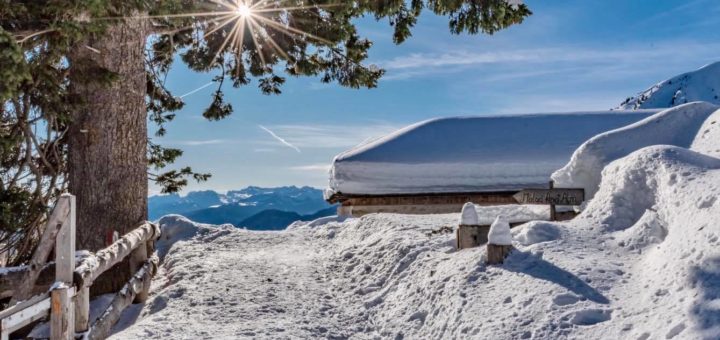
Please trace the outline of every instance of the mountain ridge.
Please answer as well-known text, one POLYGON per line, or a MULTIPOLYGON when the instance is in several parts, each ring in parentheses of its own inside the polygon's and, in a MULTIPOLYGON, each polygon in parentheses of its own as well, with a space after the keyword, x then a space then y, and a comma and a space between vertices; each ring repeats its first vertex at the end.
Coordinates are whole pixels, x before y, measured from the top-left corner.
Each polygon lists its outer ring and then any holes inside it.
POLYGON ((179 214, 201 223, 222 224, 229 223, 239 227, 244 227, 257 230, 278 230, 285 221, 289 224, 296 220, 289 220, 295 217, 301 220, 310 216, 323 215, 318 217, 328 216, 330 204, 324 201, 322 190, 306 186, 299 187, 295 186, 270 187, 249 186, 238 190, 230 190, 223 194, 212 190, 194 191, 183 196, 176 194, 150 196, 148 206, 150 220, 154 220, 169 214, 179 214), (267 226, 262 225, 267 222, 267 226))
POLYGON ((658 83, 632 97, 629 97, 616 108, 620 110, 635 109, 658 108, 667 108, 695 101, 703 101, 718 105, 720 105, 720 62, 715 62, 706 65, 696 70, 680 74, 664 81, 658 83))

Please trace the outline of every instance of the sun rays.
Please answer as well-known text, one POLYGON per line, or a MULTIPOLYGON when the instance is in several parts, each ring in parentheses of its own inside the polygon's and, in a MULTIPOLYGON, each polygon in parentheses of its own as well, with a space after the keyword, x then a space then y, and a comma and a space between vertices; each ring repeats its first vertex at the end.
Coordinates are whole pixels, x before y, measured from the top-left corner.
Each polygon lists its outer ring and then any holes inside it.
MULTIPOLYGON (((205 18, 201 21, 205 26, 202 33, 206 40, 215 34, 221 34, 223 39, 216 47, 213 63, 224 62, 223 56, 228 52, 232 53, 237 60, 237 68, 241 67, 244 49, 249 44, 245 39, 249 36, 264 69, 268 65, 266 53, 273 53, 278 57, 288 60, 290 57, 273 35, 281 34, 290 39, 298 39, 311 40, 316 43, 331 45, 326 39, 291 25, 289 18, 294 11, 318 10, 334 6, 330 4, 298 5, 294 3, 284 6, 289 1, 267 0, 209 0, 205 3, 212 8, 202 12, 148 16, 142 17, 163 19, 178 18, 205 18)), ((179 29, 190 29, 195 26, 187 26, 179 29)))

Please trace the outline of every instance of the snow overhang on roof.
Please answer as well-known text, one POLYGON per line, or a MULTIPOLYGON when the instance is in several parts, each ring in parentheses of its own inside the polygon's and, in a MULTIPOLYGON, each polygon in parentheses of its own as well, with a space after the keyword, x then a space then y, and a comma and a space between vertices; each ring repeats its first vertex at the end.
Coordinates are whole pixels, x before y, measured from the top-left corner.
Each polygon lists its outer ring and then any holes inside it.
POLYGON ((660 111, 654 110, 617 111, 534 114, 502 116, 449 117, 430 120, 411 125, 386 136, 355 147, 336 156, 331 167, 329 185, 325 192, 325 199, 337 201, 338 197, 357 195, 419 194, 496 191, 521 189, 526 187, 546 185, 552 173, 567 163, 575 149, 588 139, 600 133, 636 122, 660 111))

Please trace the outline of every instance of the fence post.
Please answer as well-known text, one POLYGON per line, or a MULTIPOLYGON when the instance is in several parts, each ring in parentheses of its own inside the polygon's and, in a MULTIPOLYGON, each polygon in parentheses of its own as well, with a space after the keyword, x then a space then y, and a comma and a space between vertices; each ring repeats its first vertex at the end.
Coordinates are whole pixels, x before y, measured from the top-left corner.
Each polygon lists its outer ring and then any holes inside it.
POLYGON ((89 287, 78 287, 77 294, 75 298, 75 323, 74 327, 75 333, 83 333, 89 330, 89 325, 89 287))
POLYGON ((56 283, 57 287, 51 291, 51 339, 56 340, 61 340, 74 339, 74 329, 75 323, 74 316, 75 309, 69 287, 73 285, 73 273, 75 269, 75 245, 76 223, 76 205, 75 196, 68 194, 63 194, 60 199, 66 200, 70 208, 67 219, 58 232, 55 242, 55 255, 56 283))
POLYGON ((488 244, 486 248, 486 263, 490 265, 495 265, 502 264, 507 256, 513 251, 512 241, 512 237, 510 229, 510 224, 504 216, 498 216, 491 226, 488 236, 488 244))
MULTIPOLYGON (((556 221, 557 219, 556 212, 556 208, 555 204, 550 203, 550 221, 556 221)), ((554 182, 555 181, 551 180, 549 182, 549 189, 554 189, 554 182)))
POLYGON ((74 310, 72 307, 72 299, 70 295, 71 289, 68 287, 63 285, 51 291, 51 314, 50 329, 51 333, 50 339, 55 340, 70 340, 74 339, 74 333, 70 325, 74 325, 74 310))
MULTIPOLYGON (((136 249, 131 252, 129 261, 130 269, 130 273, 133 277, 138 271, 145 263, 148 258, 147 244, 140 244, 136 249)), ((133 302, 134 303, 142 303, 146 301, 148 297, 149 293, 150 284, 146 283, 143 287, 142 291, 138 292, 133 302)))

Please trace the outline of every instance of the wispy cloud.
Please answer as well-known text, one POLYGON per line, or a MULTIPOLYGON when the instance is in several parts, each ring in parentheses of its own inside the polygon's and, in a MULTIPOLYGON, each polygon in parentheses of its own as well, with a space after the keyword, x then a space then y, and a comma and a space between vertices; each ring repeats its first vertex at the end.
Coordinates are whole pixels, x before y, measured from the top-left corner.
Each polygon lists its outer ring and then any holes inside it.
POLYGON ((328 163, 319 163, 317 164, 311 164, 291 167, 292 170, 304 171, 317 172, 327 172, 330 170, 330 166, 332 166, 328 163))
POLYGON ((276 133, 262 125, 258 125, 258 127, 265 131, 269 134, 275 139, 284 145, 288 147, 293 149, 299 153, 301 153, 301 150, 296 146, 290 143, 281 137, 276 134, 276 133))
MULTIPOLYGON (((382 122, 357 122, 350 125, 316 124, 286 124, 270 126, 271 129, 284 137, 284 140, 299 148, 345 148, 352 147, 378 137, 381 137, 398 129, 407 124, 394 124, 382 122)), ((255 143, 267 145, 267 142, 262 140, 255 143)))
POLYGON ((458 72, 474 66, 491 64, 510 69, 509 73, 534 71, 549 72, 558 67, 565 68, 583 65, 594 69, 611 68, 623 65, 623 69, 640 69, 649 62, 678 61, 707 57, 709 61, 718 57, 717 52, 720 48, 720 43, 682 42, 666 41, 661 44, 606 47, 600 48, 580 46, 561 46, 549 48, 517 49, 510 49, 498 52, 488 52, 481 50, 462 50, 451 52, 436 52, 414 53, 377 62, 381 66, 389 71, 384 80, 406 79, 442 73, 458 72))
POLYGON ((208 140, 170 140, 163 142, 171 145, 194 146, 199 146, 212 145, 223 144, 228 143, 233 141, 221 139, 212 139, 208 140))

